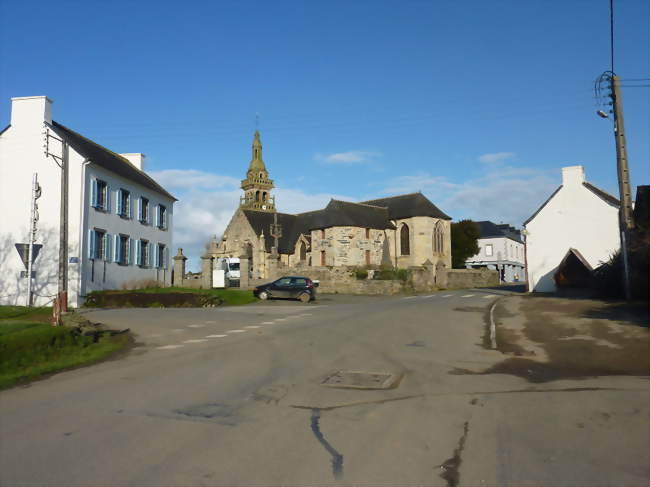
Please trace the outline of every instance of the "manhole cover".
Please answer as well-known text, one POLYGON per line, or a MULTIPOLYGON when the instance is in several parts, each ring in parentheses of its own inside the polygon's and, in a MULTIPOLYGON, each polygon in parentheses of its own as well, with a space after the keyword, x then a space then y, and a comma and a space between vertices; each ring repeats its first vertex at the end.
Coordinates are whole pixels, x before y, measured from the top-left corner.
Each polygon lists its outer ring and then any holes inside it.
POLYGON ((322 386, 341 388, 366 389, 389 389, 394 387, 398 381, 399 376, 391 373, 381 372, 342 371, 336 371, 325 378, 321 383, 322 386))

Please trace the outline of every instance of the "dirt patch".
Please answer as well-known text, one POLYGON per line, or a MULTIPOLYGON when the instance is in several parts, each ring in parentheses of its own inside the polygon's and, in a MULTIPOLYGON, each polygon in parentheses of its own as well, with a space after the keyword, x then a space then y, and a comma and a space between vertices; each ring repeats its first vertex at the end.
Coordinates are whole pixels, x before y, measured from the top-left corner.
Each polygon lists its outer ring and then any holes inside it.
POLYGON ((85 306, 89 307, 112 308, 134 307, 138 308, 157 307, 163 308, 172 307, 213 307, 223 304, 223 300, 216 296, 196 293, 153 293, 121 292, 117 291, 113 292, 91 293, 86 297, 85 306))
POLYGON ((457 369, 451 372, 457 374, 510 374, 525 378, 531 382, 542 382, 570 378, 582 378, 611 375, 624 375, 641 376, 650 375, 650 330, 647 323, 647 307, 599 301, 544 297, 509 297, 494 311, 497 324, 497 349, 510 357, 481 372, 457 369))

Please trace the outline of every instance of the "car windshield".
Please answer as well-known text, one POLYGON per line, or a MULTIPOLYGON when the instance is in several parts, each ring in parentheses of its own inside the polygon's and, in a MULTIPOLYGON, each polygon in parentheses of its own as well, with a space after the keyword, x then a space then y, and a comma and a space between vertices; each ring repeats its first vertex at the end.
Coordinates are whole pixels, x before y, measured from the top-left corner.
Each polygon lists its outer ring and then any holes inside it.
POLYGON ((240 264, 238 263, 230 263, 229 265, 229 269, 232 270, 239 270, 240 268, 240 264))

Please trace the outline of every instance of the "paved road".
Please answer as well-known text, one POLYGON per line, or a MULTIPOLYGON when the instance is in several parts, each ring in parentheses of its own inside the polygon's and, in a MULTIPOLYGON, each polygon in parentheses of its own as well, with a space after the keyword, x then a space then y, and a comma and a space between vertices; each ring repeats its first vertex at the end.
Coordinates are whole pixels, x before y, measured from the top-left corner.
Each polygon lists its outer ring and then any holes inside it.
POLYGON ((90 317, 118 328, 129 327, 137 333, 137 346, 124 358, 60 374, 26 387, 0 392, 0 486, 7 486, 437 486, 648 486, 650 471, 648 460, 648 381, 638 377, 615 377, 533 384, 509 375, 468 375, 460 370, 484 370, 503 359, 501 353, 488 349, 490 306, 505 292, 496 290, 470 290, 411 297, 362 297, 324 296, 315 303, 274 302, 236 308, 96 311, 90 317), (395 389, 364 390, 323 387, 320 383, 335 370, 389 373, 401 378, 395 389))

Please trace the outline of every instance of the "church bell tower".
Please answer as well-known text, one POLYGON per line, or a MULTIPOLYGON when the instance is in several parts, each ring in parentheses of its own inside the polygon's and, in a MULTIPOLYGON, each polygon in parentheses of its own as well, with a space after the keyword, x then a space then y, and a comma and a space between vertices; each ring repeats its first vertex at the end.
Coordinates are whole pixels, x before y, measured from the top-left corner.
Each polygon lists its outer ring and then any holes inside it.
POLYGON ((245 179, 241 181, 241 187, 244 191, 244 195, 240 199, 240 208, 269 212, 276 212, 274 196, 270 194, 274 187, 273 180, 269 179, 268 174, 262 156, 262 146, 259 131, 255 130, 252 148, 252 157, 245 179))

